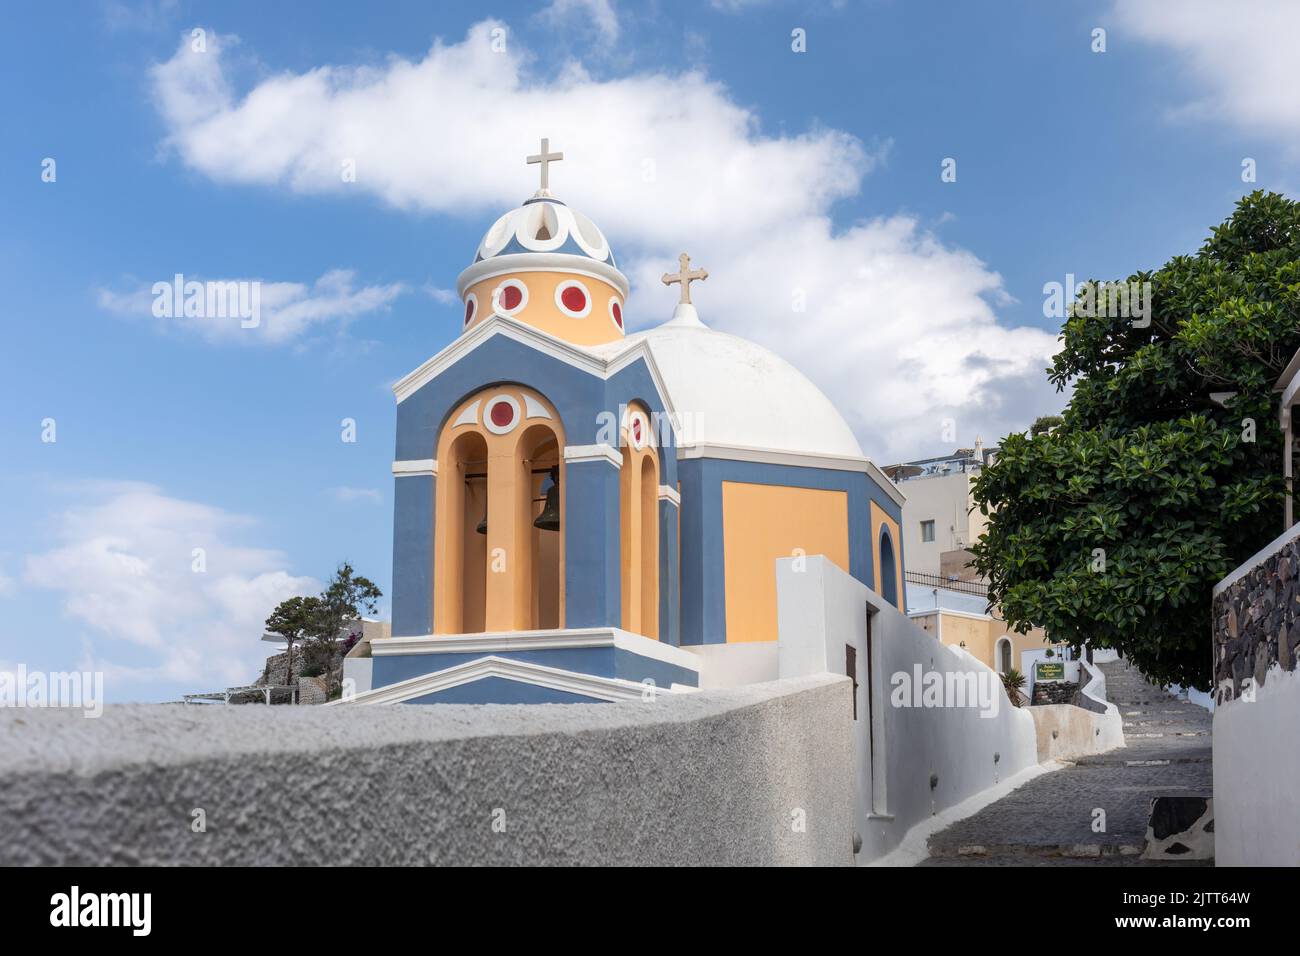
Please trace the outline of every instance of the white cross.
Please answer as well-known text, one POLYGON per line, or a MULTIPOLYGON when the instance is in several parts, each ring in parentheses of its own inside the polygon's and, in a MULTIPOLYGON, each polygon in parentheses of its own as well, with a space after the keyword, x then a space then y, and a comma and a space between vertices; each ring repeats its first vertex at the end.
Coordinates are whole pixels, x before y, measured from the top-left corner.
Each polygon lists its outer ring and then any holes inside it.
POLYGON ((549 190, 549 164, 564 159, 562 152, 549 152, 549 138, 541 138, 539 154, 532 155, 527 157, 526 164, 540 164, 541 168, 540 186, 543 191, 549 190))
POLYGON ((690 270, 689 266, 690 260, 689 255, 684 252, 679 257, 680 269, 678 273, 666 273, 662 276, 662 280, 665 285, 680 283, 681 289, 680 304, 690 304, 690 282, 697 280, 702 280, 708 277, 707 271, 703 269, 690 270))

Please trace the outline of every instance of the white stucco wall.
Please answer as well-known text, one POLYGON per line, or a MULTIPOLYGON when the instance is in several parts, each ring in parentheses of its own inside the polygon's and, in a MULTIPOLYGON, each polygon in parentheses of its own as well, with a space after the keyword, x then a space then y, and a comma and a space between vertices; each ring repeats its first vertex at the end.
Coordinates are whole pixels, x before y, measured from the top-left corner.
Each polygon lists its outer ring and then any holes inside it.
POLYGON ((71 708, 0 708, 0 764, 6 771, 0 794, 0 866, 215 865, 268 866, 293 865, 852 865, 855 818, 849 681, 826 675, 736 689, 656 696, 653 700, 603 704, 385 706, 351 707, 110 705, 94 720, 71 708), (202 808, 207 828, 197 834, 191 827, 193 809, 202 808))
POLYGON ((1275 663, 1262 686, 1255 688, 1255 700, 1240 698, 1222 703, 1214 711, 1212 738, 1216 866, 1300 866, 1300 815, 1296 809, 1300 783, 1300 752, 1293 731, 1300 723, 1300 671, 1283 672, 1275 663))
POLYGON ((1038 768, 1034 721, 1027 711, 1010 706, 996 673, 959 648, 944 646, 873 592, 821 556, 807 558, 805 570, 795 571, 792 558, 777 561, 780 674, 783 678, 823 672, 845 674, 846 644, 857 648, 858 718, 853 727, 857 767, 858 825, 863 844, 858 863, 872 863, 900 846, 910 830, 1018 774, 1038 768), (982 675, 997 692, 998 706, 995 716, 983 717, 977 707, 895 707, 891 698, 895 674, 913 675, 916 664, 926 671, 982 675), (874 715, 868 716, 867 617, 872 610, 874 715), (874 735, 874 775, 872 746, 867 733, 874 735))

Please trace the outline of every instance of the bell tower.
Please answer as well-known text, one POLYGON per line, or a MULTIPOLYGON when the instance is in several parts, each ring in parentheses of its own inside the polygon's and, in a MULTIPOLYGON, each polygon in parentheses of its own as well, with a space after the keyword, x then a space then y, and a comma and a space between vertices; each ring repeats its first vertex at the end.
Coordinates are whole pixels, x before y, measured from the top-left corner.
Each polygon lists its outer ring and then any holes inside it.
POLYGON ((563 159, 563 153, 550 151, 549 139, 542 138, 539 153, 527 157, 526 163, 540 167, 540 187, 529 200, 499 218, 488 231, 477 248, 475 260, 458 278, 457 290, 464 304, 464 327, 466 331, 495 314, 510 317, 565 341, 584 346, 604 344, 624 337, 624 309, 629 286, 602 231, 587 217, 558 199, 550 189, 550 165, 563 159))

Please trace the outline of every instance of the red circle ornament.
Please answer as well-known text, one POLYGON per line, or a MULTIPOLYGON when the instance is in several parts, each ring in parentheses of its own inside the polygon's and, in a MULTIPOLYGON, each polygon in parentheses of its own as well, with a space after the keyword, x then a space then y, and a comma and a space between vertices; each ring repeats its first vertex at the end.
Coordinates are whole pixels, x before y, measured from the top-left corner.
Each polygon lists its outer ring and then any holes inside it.
POLYGON ((563 303, 566 308, 573 312, 581 312, 585 310, 587 306, 587 298, 582 289, 575 285, 564 288, 561 294, 561 298, 563 303))

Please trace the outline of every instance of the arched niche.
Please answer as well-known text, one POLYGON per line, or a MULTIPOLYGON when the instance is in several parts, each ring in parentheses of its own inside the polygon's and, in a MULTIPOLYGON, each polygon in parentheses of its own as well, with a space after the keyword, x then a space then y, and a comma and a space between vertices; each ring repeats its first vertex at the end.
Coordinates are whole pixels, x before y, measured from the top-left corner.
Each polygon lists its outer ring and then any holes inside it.
POLYGON ((535 527, 552 477, 564 485, 564 431, 554 407, 539 393, 518 385, 495 385, 464 399, 446 418, 437 443, 439 471, 435 509, 434 633, 449 634, 528 630, 564 626, 564 573, 563 495, 558 495, 560 519, 552 531, 535 527))

